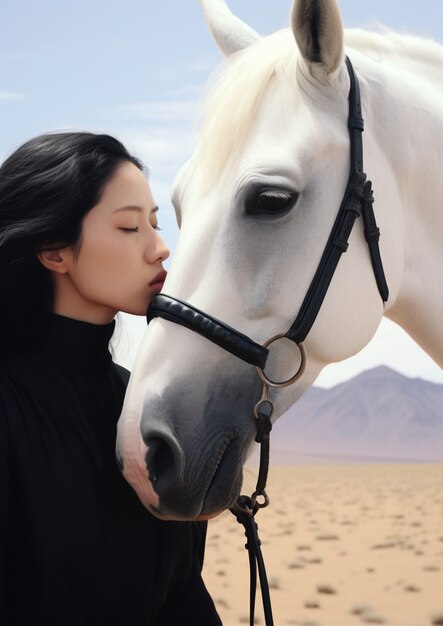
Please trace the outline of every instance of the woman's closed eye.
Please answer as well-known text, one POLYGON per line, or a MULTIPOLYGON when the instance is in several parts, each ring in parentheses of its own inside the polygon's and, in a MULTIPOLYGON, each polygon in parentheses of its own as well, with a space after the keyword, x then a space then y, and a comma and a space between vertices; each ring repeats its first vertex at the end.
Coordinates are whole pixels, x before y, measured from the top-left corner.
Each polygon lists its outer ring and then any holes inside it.
MULTIPOLYGON (((135 227, 119 227, 120 231, 131 233, 135 233, 139 232, 139 227, 137 226, 135 227)), ((150 224, 151 227, 157 232, 162 230, 162 228, 157 224, 150 224)))
POLYGON ((139 231, 139 228, 137 227, 130 228, 124 227, 120 227, 120 231, 121 230, 125 232, 135 232, 135 233, 139 231))

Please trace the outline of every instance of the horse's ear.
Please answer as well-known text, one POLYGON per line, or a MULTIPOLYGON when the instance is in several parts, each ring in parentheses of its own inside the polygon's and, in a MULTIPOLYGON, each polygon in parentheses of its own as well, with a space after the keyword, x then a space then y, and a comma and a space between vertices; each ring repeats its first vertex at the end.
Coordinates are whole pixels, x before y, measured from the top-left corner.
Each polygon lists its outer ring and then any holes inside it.
POLYGON ((302 56, 307 64, 312 74, 328 79, 342 63, 344 54, 343 35, 343 24, 341 14, 336 0, 293 0, 291 16, 292 28, 294 35, 302 56))
POLYGON ((238 51, 247 47, 257 41, 260 37, 254 30, 236 16, 232 14, 224 0, 200 0, 208 25, 215 40, 222 53, 227 57, 238 51))

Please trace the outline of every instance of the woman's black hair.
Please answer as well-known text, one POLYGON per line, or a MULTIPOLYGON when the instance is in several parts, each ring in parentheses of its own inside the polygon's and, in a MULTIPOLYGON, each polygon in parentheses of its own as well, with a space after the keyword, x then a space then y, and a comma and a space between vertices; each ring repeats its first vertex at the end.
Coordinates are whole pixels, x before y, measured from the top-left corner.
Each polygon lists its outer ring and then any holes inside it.
POLYGON ((45 249, 66 247, 74 244, 80 240, 83 217, 99 202, 104 186, 123 162, 130 162, 143 171, 143 166, 139 160, 128 153, 125 147, 116 139, 108 135, 85 132, 59 132, 41 135, 26 142, 4 161, 0 168, 0 357, 25 348, 36 340, 42 331, 47 314, 53 308, 53 291, 51 275, 38 260, 36 253, 45 249))

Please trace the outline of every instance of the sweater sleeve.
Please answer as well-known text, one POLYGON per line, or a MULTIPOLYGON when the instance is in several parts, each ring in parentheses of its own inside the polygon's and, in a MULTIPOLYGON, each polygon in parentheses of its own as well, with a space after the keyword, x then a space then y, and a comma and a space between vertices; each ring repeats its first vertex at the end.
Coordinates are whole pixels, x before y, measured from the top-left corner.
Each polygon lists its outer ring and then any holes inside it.
POLYGON ((8 430, 6 417, 6 413, 2 396, 0 395, 0 623, 2 622, 2 618, 4 607, 5 563, 6 536, 8 513, 9 489, 9 463, 8 440, 8 430))

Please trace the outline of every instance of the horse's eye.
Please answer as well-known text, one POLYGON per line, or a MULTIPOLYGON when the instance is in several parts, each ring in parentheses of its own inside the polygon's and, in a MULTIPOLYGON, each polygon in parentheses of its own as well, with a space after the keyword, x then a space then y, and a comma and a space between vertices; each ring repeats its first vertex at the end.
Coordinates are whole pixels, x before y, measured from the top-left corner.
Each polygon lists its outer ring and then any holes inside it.
POLYGON ((262 190, 250 197, 246 203, 246 213, 249 215, 263 215, 276 216, 281 215, 289 211, 293 206, 297 200, 298 194, 287 190, 277 189, 262 190))

